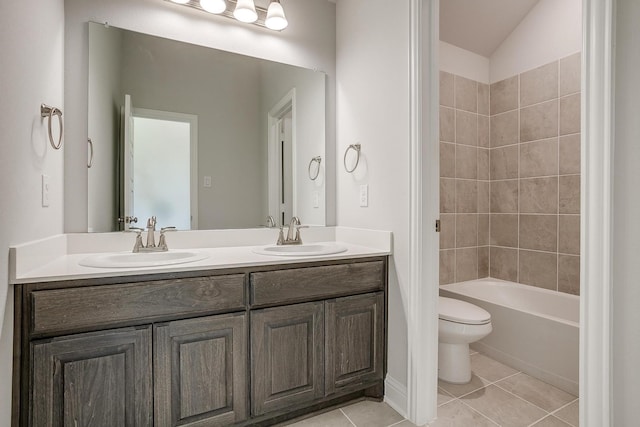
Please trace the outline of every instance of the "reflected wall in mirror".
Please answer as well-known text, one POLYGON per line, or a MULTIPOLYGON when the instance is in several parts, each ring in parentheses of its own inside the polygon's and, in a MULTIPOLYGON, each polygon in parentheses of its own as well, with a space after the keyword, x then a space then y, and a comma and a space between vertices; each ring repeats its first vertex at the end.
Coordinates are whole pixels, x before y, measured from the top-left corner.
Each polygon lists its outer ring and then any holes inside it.
MULTIPOLYGON (((252 228, 265 225, 268 214, 274 216, 277 225, 288 224, 291 215, 297 215, 305 225, 325 225, 325 73, 166 39, 89 22, 89 72, 88 127, 93 146, 93 161, 89 172, 88 217, 89 231, 104 232, 119 230, 126 226, 118 218, 138 217, 137 226, 144 227, 147 216, 158 215, 158 226, 177 226, 181 229, 215 229, 252 228), (150 129, 147 133, 140 130, 154 122, 190 123, 190 141, 182 143, 167 130, 150 129), (314 181, 309 177, 311 159, 321 156, 319 175, 314 181), (171 196, 169 182, 182 185, 182 189, 171 196), (129 95, 132 106, 125 117, 125 95, 129 95), (145 140, 138 140, 143 133, 153 135, 145 140)), ((318 162, 314 162, 311 169, 315 177, 318 162)))

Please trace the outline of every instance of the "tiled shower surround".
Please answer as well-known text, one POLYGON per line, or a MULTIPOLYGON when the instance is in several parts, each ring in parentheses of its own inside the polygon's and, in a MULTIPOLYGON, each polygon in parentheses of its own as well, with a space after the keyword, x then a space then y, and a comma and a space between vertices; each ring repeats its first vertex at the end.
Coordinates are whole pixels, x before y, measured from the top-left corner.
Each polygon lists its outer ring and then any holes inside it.
POLYGON ((580 201, 580 54, 576 54, 498 82, 490 86, 446 73, 441 73, 440 139, 441 193, 440 284, 474 279, 488 276, 575 294, 579 294, 580 201))

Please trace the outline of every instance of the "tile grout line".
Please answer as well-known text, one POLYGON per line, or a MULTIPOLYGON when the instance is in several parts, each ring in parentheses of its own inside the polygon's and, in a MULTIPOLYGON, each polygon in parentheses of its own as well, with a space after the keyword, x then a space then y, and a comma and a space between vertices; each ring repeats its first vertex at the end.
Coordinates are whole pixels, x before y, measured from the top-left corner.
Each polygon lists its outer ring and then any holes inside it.
POLYGON ((343 410, 343 408, 339 408, 340 411, 349 422, 355 427, 357 427, 357 426, 348 416, 343 410))
POLYGON ((574 427, 578 427, 579 426, 574 426, 573 424, 566 420, 556 415, 558 412, 577 402, 578 402, 579 405, 579 397, 577 397, 577 398, 552 412, 551 411, 551 415, 555 416, 555 417, 560 419, 566 423, 574 427))
POLYGON ((461 404, 465 406, 474 412, 478 413, 479 414, 483 417, 490 421, 492 423, 499 427, 501 426, 498 422, 494 420, 490 417, 479 410, 471 406, 464 401, 459 398, 455 399, 458 400, 461 404))

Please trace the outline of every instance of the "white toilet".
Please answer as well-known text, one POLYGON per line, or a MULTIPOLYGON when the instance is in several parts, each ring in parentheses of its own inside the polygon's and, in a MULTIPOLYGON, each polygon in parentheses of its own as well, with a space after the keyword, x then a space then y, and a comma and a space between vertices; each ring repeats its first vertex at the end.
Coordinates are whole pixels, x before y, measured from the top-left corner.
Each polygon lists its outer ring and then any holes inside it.
POLYGON ((439 325, 438 378, 446 382, 460 384, 468 383, 471 379, 469 344, 485 337, 492 331, 491 318, 490 313, 479 307, 464 301, 445 297, 439 297, 439 325))

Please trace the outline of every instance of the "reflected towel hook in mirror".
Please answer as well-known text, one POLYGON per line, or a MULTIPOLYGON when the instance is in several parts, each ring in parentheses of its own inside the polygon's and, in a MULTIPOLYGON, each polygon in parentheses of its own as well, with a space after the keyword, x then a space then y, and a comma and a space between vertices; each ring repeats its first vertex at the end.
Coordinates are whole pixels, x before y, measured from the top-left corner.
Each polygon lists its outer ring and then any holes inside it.
POLYGON ((45 104, 41 104, 41 117, 48 118, 48 135, 51 146, 58 151, 61 148, 63 135, 63 128, 62 111, 55 107, 49 106, 45 104), (54 115, 58 117, 59 123, 59 131, 58 142, 55 144, 52 132, 52 120, 54 115))
POLYGON ((320 170, 321 160, 321 156, 317 156, 312 158, 308 166, 308 172, 309 178, 313 181, 314 181, 318 178, 320 170), (312 174, 311 170, 313 163, 317 163, 317 167, 315 173, 316 174, 312 174))
POLYGON ((350 144, 347 148, 344 155, 343 161, 345 169, 348 173, 353 173, 357 167, 359 163, 361 150, 361 144, 357 143, 358 144, 350 144), (357 155, 356 159, 355 164, 353 168, 349 169, 346 162, 347 156, 350 150, 354 150, 355 151, 357 155))

